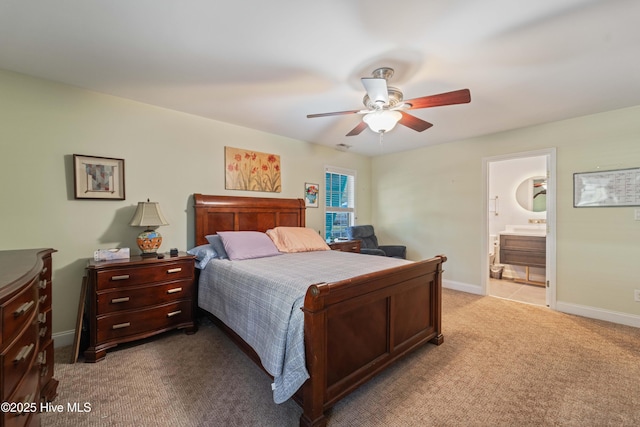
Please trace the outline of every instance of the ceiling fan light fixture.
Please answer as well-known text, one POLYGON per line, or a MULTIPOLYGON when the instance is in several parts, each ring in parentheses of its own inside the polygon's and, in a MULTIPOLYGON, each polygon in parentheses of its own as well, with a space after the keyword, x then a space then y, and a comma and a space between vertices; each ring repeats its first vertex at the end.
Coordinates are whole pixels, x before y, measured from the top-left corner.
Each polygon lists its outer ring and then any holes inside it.
POLYGON ((363 117, 363 121, 368 125, 371 130, 377 133, 385 133, 393 129, 398 122, 402 117, 401 113, 397 111, 387 110, 381 110, 379 111, 375 111, 367 114, 363 117))

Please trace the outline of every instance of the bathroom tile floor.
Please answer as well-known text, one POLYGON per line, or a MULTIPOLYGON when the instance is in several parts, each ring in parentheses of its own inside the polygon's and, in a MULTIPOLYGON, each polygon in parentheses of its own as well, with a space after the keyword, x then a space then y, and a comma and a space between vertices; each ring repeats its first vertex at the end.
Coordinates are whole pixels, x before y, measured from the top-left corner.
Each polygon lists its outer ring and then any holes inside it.
POLYGON ((526 303, 545 306, 545 287, 517 283, 511 280, 505 279, 498 279, 490 278, 488 285, 488 295, 496 297, 508 299, 526 303))

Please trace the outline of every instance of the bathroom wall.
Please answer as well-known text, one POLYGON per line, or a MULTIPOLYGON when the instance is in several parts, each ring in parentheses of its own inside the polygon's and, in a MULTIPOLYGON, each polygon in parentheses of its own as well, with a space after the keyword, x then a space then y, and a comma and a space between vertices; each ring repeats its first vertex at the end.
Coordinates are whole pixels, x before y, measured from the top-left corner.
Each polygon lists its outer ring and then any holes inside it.
MULTIPOLYGON (((490 247, 494 246, 493 237, 499 241, 499 233, 505 230, 507 225, 518 225, 527 224, 530 219, 546 219, 546 212, 532 212, 525 209, 516 202, 516 190, 523 181, 534 176, 546 176, 546 156, 539 156, 490 162, 489 167, 489 194, 490 200, 497 198, 494 211, 494 202, 490 202, 488 219, 489 225, 489 238, 490 252, 496 252, 495 263, 500 263, 498 251, 490 247)), ((526 278, 525 267, 506 265, 503 272, 503 278, 513 279, 518 278, 522 279, 526 278)), ((529 279, 537 281, 545 281, 545 269, 531 267, 529 279)))

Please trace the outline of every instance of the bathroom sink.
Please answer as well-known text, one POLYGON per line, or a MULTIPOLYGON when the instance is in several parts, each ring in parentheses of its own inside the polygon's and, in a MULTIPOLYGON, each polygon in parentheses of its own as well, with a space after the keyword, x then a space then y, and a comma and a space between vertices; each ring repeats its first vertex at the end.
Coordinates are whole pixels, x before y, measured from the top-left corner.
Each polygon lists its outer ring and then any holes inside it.
POLYGON ((547 224, 542 223, 540 224, 509 225, 505 225, 506 230, 499 234, 523 235, 534 236, 546 236, 546 230, 547 224))

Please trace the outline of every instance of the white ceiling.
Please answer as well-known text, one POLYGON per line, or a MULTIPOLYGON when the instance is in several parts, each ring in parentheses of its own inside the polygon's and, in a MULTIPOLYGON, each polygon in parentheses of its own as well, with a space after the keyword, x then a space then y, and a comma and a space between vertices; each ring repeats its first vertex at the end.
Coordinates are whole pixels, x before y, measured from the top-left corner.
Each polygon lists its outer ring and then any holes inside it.
POLYGON ((64 0, 0 0, 0 68, 301 140, 328 145, 349 144, 351 151, 372 156, 631 106, 640 105, 640 1, 636 0, 325 0, 312 2, 300 0, 64 0), (414 115, 435 125, 421 134, 400 125, 385 135, 381 147, 377 135, 368 129, 357 136, 344 137, 363 117, 354 115, 307 119, 306 114, 361 109, 364 92, 360 80, 381 65, 396 69, 390 84, 401 89, 406 99, 466 88, 470 88, 472 103, 411 111, 414 115))

